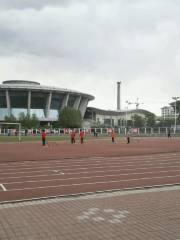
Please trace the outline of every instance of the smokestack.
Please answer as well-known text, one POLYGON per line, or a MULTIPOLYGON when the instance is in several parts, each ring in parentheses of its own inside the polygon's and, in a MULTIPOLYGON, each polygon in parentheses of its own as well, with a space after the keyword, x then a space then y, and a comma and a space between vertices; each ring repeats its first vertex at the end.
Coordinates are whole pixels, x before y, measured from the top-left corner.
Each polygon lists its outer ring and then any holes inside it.
POLYGON ((120 97, 121 97, 120 91, 121 89, 120 88, 121 82, 117 82, 117 111, 120 111, 121 109, 121 102, 120 99, 121 101, 120 97))

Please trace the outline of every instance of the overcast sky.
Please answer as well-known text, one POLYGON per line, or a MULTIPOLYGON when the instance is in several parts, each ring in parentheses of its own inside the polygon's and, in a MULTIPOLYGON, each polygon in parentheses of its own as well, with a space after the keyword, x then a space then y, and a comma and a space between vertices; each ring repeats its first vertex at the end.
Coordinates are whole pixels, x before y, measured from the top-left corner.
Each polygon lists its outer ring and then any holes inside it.
MULTIPOLYGON (((126 99, 134 103, 139 97, 140 107, 160 115, 160 108, 168 104, 173 96, 180 96, 180 0, 0 0, 0 82, 11 79, 39 81, 41 84, 71 89, 91 94, 96 97, 94 101, 89 102, 89 106, 105 109, 116 109, 116 101, 117 97, 116 82, 121 81, 121 107, 126 108, 126 99)), ((135 105, 131 105, 127 108, 135 108, 135 105)))

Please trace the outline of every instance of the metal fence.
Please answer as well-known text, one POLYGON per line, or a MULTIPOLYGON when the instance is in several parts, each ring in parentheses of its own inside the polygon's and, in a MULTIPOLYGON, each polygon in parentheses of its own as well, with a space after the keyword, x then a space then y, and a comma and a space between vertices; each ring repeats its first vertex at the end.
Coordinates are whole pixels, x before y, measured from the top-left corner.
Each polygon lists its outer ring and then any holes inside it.
MULTIPOLYGON (((164 136, 168 134, 169 131, 172 135, 180 135, 180 129, 169 128, 165 127, 157 127, 153 128, 149 127, 145 128, 146 127, 140 128, 128 128, 122 127, 120 128, 80 128, 76 129, 64 128, 45 129, 45 130, 47 134, 58 135, 65 135, 70 134, 72 130, 78 133, 80 133, 80 131, 84 131, 86 134, 90 135, 99 136, 103 136, 111 134, 112 131, 119 135, 125 135, 128 133, 127 132, 135 136, 164 136)), ((21 135, 37 135, 41 133, 41 129, 28 129, 24 130, 21 130, 21 135)), ((14 129, 10 129, 0 128, 0 134, 3 135, 16 135, 18 130, 14 129)))

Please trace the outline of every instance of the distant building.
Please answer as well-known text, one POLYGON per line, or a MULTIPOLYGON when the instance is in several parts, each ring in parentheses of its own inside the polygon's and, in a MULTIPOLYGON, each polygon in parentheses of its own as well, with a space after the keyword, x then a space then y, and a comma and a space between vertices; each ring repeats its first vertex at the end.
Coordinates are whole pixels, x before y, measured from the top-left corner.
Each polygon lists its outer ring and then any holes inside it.
POLYGON ((161 115, 163 119, 169 119, 174 117, 175 111, 174 113, 174 108, 171 106, 163 106, 165 107, 161 108, 161 115))
POLYGON ((87 127, 94 126, 94 125, 98 126, 102 125, 106 127, 116 127, 125 126, 127 125, 127 121, 132 120, 133 115, 137 114, 138 115, 144 118, 145 118, 146 114, 148 113, 152 114, 151 112, 141 109, 135 109, 131 110, 127 109, 127 110, 116 111, 108 110, 104 110, 96 108, 91 107, 87 107, 87 109, 84 118, 84 125, 87 127))

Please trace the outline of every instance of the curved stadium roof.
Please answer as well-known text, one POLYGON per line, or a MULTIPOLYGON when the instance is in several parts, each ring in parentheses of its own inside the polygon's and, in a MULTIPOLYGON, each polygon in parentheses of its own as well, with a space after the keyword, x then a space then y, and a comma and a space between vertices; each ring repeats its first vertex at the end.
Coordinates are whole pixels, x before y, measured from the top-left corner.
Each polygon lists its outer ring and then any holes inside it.
POLYGON ((0 84, 0 120, 3 121, 5 116, 10 116, 12 113, 16 118, 21 112, 32 114, 36 114, 40 121, 56 121, 58 117, 59 110, 61 110, 67 106, 72 107, 76 109, 79 109, 83 118, 88 102, 94 99, 92 95, 68 89, 42 85, 38 82, 23 80, 8 80, 0 84))

